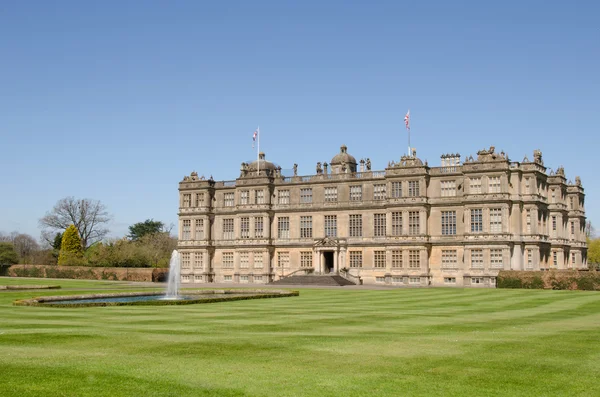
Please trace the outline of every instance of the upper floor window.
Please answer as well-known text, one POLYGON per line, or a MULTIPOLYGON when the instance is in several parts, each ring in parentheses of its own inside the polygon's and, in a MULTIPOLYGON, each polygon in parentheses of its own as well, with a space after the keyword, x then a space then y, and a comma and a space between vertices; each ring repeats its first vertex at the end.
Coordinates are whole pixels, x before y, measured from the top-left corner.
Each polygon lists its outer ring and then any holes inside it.
POLYGON ((200 240, 204 239, 204 220, 202 219, 196 219, 195 222, 195 240, 200 240))
POLYGON ((227 207, 233 207, 234 205, 234 193, 225 193, 224 196, 224 206, 227 207))
POLYGON ((392 212, 392 235, 394 236, 398 236, 402 235, 402 227, 403 229, 402 220, 402 212, 392 212))
POLYGON ((402 197, 402 182, 392 182, 392 197, 394 198, 398 198, 402 197))
POLYGON ((300 238, 312 238, 312 216, 301 216, 300 219, 300 238))
POLYGON ((191 204, 191 194, 183 194, 183 203, 182 203, 184 208, 189 208, 191 204))
POLYGON ((333 237, 337 237, 337 216, 335 215, 328 215, 324 216, 324 232, 325 236, 333 237))
POLYGON ((456 235, 456 211, 442 211, 441 216, 442 235, 456 235))
POLYGON ((418 211, 410 211, 409 214, 409 235, 416 235, 420 234, 420 212, 418 211))
POLYGON ((250 218, 248 217, 244 217, 240 218, 240 236, 241 238, 246 239, 250 237, 250 218))
POLYGON ((203 205, 204 201, 204 193, 196 193, 195 196, 195 200, 194 205, 195 207, 199 207, 203 205))
POLYGON ((337 187, 326 187, 324 193, 325 193, 325 197, 324 198, 326 202, 333 202, 337 201, 337 187))
POLYGON ((234 219, 232 218, 225 218, 227 219, 223 219, 223 239, 227 240, 231 240, 235 238, 234 235, 234 219))
POLYGON ((264 204, 264 191, 262 190, 255 190, 255 204, 264 204))
POLYGON ((290 195, 290 191, 288 190, 279 190, 278 193, 278 204, 289 204, 290 195))
POLYGON ((263 238, 263 217, 255 217, 254 220, 254 234, 255 238, 263 238))
POLYGON ((502 212, 501 208, 491 208, 490 211, 490 233, 501 233, 502 231, 502 212))
POLYGON ((455 250, 442 250, 442 268, 445 269, 456 269, 457 267, 457 251, 455 250))
POLYGON ((373 199, 376 200, 385 200, 386 198, 386 185, 384 184, 376 184, 375 186, 374 184, 373 199))
POLYGON ((408 196, 411 197, 416 197, 420 196, 419 185, 419 181, 409 181, 408 184, 408 196))
POLYGON ((531 187, 530 178, 528 177, 526 178, 525 179, 525 194, 531 194, 531 187))
POLYGON ((489 177, 489 193, 500 193, 501 191, 501 180, 500 176, 492 176, 494 177, 489 177))
POLYGON ((300 203, 312 203, 312 188, 301 188, 300 191, 300 203))
POLYGON ((555 189, 552 189, 551 192, 551 198, 550 202, 552 203, 556 203, 556 193, 555 189))
POLYGON ((481 194, 481 178, 479 177, 475 177, 477 178, 471 178, 470 181, 469 190, 470 194, 481 194))
POLYGON ((191 238, 191 220, 187 219, 185 220, 183 220, 182 231, 182 240, 190 240, 191 238))
POLYGON ((382 214, 374 214, 374 237, 385 237, 386 235, 386 214, 384 213, 382 214))
POLYGON ((240 191, 240 203, 241 205, 245 205, 249 204, 249 191, 247 190, 242 190, 244 191, 240 191))
POLYGON ((569 209, 572 209, 570 210, 574 209, 574 199, 573 197, 569 197, 569 209))
POLYGON ((481 233, 483 230, 483 212, 481 208, 477 208, 479 209, 472 209, 470 210, 471 218, 471 233, 481 233))
POLYGON ((283 239, 287 239, 291 236, 289 234, 290 228, 290 224, 289 217, 278 217, 278 238, 283 239))
POLYGON ((444 197, 452 197, 456 196, 456 181, 452 180, 450 181, 441 181, 441 196, 444 197))
POLYGON ((360 214, 353 214, 349 215, 349 237, 362 237, 362 215, 360 214))
POLYGON ((356 186, 350 186, 350 201, 361 201, 362 199, 362 186, 358 185, 359 186, 355 185, 356 186))

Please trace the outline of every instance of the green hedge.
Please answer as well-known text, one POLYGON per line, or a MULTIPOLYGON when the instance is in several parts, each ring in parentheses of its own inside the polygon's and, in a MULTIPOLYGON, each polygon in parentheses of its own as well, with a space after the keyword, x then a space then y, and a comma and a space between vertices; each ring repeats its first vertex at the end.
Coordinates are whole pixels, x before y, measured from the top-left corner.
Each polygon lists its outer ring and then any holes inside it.
POLYGON ((551 271, 500 271, 497 277, 497 288, 545 289, 564 290, 600 290, 600 272, 592 271, 562 270, 555 270, 551 271))

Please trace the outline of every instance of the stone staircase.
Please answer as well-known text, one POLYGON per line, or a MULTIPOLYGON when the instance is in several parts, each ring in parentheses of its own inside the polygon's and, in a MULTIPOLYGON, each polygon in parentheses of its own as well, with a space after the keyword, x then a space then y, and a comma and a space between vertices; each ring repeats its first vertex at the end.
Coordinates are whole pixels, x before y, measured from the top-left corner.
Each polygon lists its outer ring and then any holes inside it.
POLYGON ((356 285, 356 284, 339 275, 291 275, 270 283, 268 285, 284 285, 327 286, 335 286, 356 285))

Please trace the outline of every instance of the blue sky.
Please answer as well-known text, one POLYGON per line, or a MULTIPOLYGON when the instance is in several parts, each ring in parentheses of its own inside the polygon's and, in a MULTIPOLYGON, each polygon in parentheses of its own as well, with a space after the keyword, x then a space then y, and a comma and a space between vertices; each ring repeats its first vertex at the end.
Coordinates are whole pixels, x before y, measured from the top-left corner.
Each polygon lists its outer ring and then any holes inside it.
POLYGON ((569 180, 580 175, 586 192, 587 216, 600 228, 599 183, 596 176, 598 118, 600 114, 600 3, 596 1, 505 1, 501 2, 457 1, 131 1, 82 2, 80 1, 0 1, 0 166, 3 171, 0 198, 0 232, 17 231, 39 236, 38 220, 60 199, 67 196, 101 200, 112 215, 111 236, 125 236, 129 225, 149 218, 176 224, 178 205, 177 183, 192 171, 226 181, 238 177, 240 163, 257 157, 251 146, 253 129, 261 125, 261 148, 269 159, 288 169, 298 162, 299 174, 313 174, 317 161, 329 161, 344 143, 356 158, 370 157, 374 169, 381 169, 406 152, 407 138, 402 119, 408 107, 412 116, 411 143, 431 166, 439 166, 441 154, 458 152, 464 157, 492 144, 518 162, 540 148, 548 168, 564 166, 569 180))

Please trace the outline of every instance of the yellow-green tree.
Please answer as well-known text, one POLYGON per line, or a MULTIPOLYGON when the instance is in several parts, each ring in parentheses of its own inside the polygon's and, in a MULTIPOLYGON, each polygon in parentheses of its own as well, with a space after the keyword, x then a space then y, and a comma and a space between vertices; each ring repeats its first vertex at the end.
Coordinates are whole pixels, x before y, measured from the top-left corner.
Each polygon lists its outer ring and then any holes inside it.
POLYGON ((82 243, 77 229, 72 223, 65 231, 62 236, 60 252, 59 251, 58 265, 79 265, 84 264, 82 243))
POLYGON ((598 239, 588 240, 588 249, 587 256, 588 266, 591 270, 593 268, 598 269, 600 266, 600 238, 596 238, 598 239))

